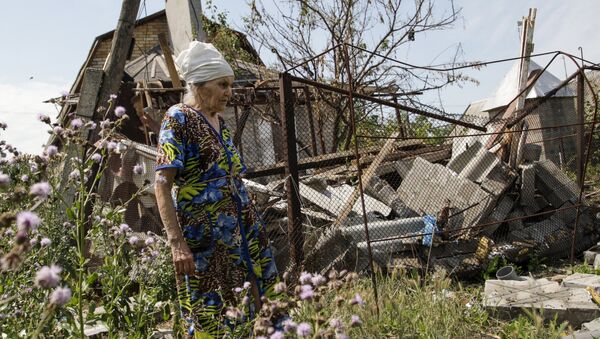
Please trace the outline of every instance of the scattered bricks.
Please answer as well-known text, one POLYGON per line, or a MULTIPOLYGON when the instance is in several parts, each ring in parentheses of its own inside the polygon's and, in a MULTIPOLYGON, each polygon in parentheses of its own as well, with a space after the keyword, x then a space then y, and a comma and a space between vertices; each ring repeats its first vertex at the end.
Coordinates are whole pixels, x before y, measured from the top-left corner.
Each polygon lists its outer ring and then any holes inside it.
POLYGON ((499 196, 503 194, 512 184, 516 178, 516 174, 507 167, 502 164, 499 166, 494 167, 491 171, 487 176, 481 183, 481 188, 485 191, 491 193, 492 195, 499 196))
POLYGON ((395 190, 384 180, 378 177, 379 176, 374 176, 366 187, 366 192, 385 203, 392 208, 398 217, 403 218, 407 217, 414 213, 403 203, 397 195, 395 190))
POLYGON ((590 321, 600 316, 600 308, 592 300, 588 292, 582 288, 574 288, 561 286, 556 282, 545 279, 529 279, 525 281, 499 280, 486 280, 484 291, 484 306, 489 309, 495 310, 498 316, 511 318, 522 313, 522 309, 530 310, 534 309, 539 310, 544 309, 541 313, 546 320, 552 319, 556 316, 559 322, 568 321, 574 328, 585 322, 590 321))
POLYGON ((520 165, 521 171, 521 177, 520 198, 520 202, 521 206, 524 206, 531 210, 535 211, 539 210, 535 201, 535 165, 520 165))
POLYGON ((536 187, 548 201, 554 207, 562 206, 566 201, 575 202, 578 200, 579 190, 576 184, 550 160, 535 162, 536 176, 536 187))
POLYGON ((490 224, 482 228, 481 232, 484 234, 489 235, 493 234, 506 218, 509 213, 512 209, 514 205, 514 200, 507 196, 504 196, 489 216, 485 220, 482 224, 490 224))
POLYGON ((456 173, 461 177, 466 178, 474 182, 481 183, 493 169, 499 165, 500 161, 496 155, 486 150, 480 142, 477 141, 466 150, 454 158, 448 163, 447 167, 456 173))

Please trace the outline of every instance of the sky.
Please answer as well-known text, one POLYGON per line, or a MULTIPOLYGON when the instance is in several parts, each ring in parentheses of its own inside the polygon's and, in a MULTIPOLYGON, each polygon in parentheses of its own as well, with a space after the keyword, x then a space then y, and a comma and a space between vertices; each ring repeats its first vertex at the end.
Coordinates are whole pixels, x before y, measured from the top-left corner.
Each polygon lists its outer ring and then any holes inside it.
MULTIPOLYGON (((36 118, 37 113, 46 113, 55 119, 58 109, 51 104, 41 103, 48 98, 59 96, 62 91, 69 90, 96 37, 116 27, 121 5, 119 1, 95 0, 22 0, 4 2, 0 17, 0 41, 4 47, 0 57, 0 121, 8 123, 8 129, 0 132, 0 140, 5 140, 23 152, 39 154, 48 137, 46 129, 36 118)), ((600 1, 594 0, 560 1, 556 0, 502 0, 492 1, 470 0, 455 0, 455 6, 462 8, 462 17, 452 29, 418 34, 415 40, 400 51, 405 61, 421 65, 435 64, 448 59, 451 52, 460 44, 466 61, 482 61, 514 57, 519 55, 519 36, 517 22, 533 7, 538 8, 534 35, 534 53, 561 50, 579 56, 581 46, 585 59, 600 63, 600 45, 596 42, 600 24, 596 17, 600 9, 600 1)), ((454 86, 445 90, 442 97, 445 111, 461 113, 470 102, 491 96, 505 73, 510 69, 511 63, 503 63, 467 73, 479 81, 479 85, 454 86)), ((212 0, 217 7, 226 12, 233 27, 241 30, 241 17, 249 12, 244 0, 212 0)), ((571 62, 558 59, 549 70, 561 80, 575 70, 571 62)), ((164 8, 164 0, 145 0, 140 15, 151 14, 164 8)), ((543 65, 548 58, 539 58, 535 61, 543 65)))

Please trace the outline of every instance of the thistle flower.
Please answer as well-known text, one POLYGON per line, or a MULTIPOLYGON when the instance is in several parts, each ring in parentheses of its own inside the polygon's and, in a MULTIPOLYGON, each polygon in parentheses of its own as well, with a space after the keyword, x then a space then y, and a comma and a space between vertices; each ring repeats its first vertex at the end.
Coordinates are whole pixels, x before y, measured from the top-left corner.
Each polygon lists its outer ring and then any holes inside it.
POLYGON ((51 122, 50 117, 47 115, 42 113, 38 113, 37 115, 37 119, 42 122, 48 124, 51 122))
POLYGON ((100 128, 104 130, 105 129, 109 129, 111 126, 111 121, 107 119, 106 119, 100 122, 100 128))
POLYGON ((22 211, 24 212, 20 212, 17 216, 16 223, 18 227, 19 230, 35 230, 40 223, 41 223, 41 219, 34 213, 29 211, 22 211))
POLYGON ((116 149, 117 147, 117 143, 113 141, 111 141, 107 143, 106 147, 108 151, 112 151, 116 149))
POLYGON ((72 180, 79 180, 80 176, 80 171, 76 169, 71 172, 70 173, 68 177, 72 180))
POLYGON ((27 175, 22 175, 20 178, 21 181, 25 182, 29 181, 29 176, 27 175))
POLYGON ((43 247, 49 246, 52 242, 49 238, 45 237, 41 239, 40 244, 43 247))
POLYGON ((297 326, 297 325, 293 320, 289 319, 288 319, 283 322, 283 328, 285 333, 291 332, 296 330, 297 326))
POLYGON ((50 303, 53 305, 60 306, 64 305, 70 301, 72 294, 71 290, 67 287, 58 287, 51 293, 50 298, 50 303))
POLYGON ((117 95, 115 94, 110 94, 109 99, 109 101, 114 101, 117 97, 117 95))
POLYGON ((41 199, 46 199, 51 194, 52 190, 51 186, 46 182, 40 182, 31 186, 29 194, 37 197, 41 199))
POLYGON ((61 135, 64 131, 64 129, 60 126, 56 126, 53 128, 53 132, 58 135, 61 135))
POLYGON ((361 306, 366 304, 360 295, 361 294, 356 293, 354 297, 350 302, 351 305, 355 305, 357 304, 361 306))
POLYGON ((274 287, 274 291, 277 293, 282 293, 286 291, 287 289, 287 285, 283 282, 278 282, 274 287))
POLYGON ((351 324, 350 322, 351 327, 358 327, 363 324, 359 316, 357 315, 352 315, 351 318, 351 324))
POLYGON ((146 246, 150 246, 150 245, 154 244, 155 241, 153 237, 150 237, 145 240, 145 244, 146 246))
POLYGON ((278 331, 274 332, 274 333, 270 335, 269 339, 284 339, 284 334, 282 332, 278 331))
POLYGON ((88 121, 85 125, 85 127, 91 130, 95 130, 97 126, 97 124, 93 121, 88 121))
POLYGON ((45 152, 48 157, 52 157, 56 155, 58 153, 58 149, 57 147, 53 145, 49 145, 46 149, 45 152))
POLYGON ((310 273, 306 272, 302 272, 299 278, 300 283, 303 284, 307 284, 311 282, 312 276, 310 273))
POLYGON ((0 172, 0 187, 4 187, 9 185, 10 181, 10 179, 9 175, 5 174, 0 172))
POLYGON ((312 333, 312 326, 308 323, 304 322, 299 324, 298 325, 296 329, 296 334, 300 337, 307 337, 311 335, 312 333))
POLYGON ((312 284, 316 287, 326 283, 326 281, 327 281, 325 277, 319 274, 315 274, 311 279, 312 284))
POLYGON ((93 154, 92 154, 90 158, 93 162, 98 163, 100 163, 102 159, 102 157, 99 153, 95 153, 93 154))
POLYGON ((70 125, 72 129, 76 130, 82 127, 83 126, 83 122, 80 118, 76 118, 71 121, 70 125))
POLYGON ((124 223, 119 225, 119 230, 124 233, 125 233, 131 230, 129 226, 126 224, 124 223))
POLYGON ((337 331, 341 331, 344 329, 344 325, 342 321, 338 318, 331 318, 329 322, 330 327, 336 330, 337 331))
POLYGON ((38 239, 36 238, 31 238, 29 242, 30 246, 34 246, 38 243, 38 239))
POLYGON ((139 237, 135 236, 131 236, 128 240, 129 243, 133 246, 137 245, 138 244, 140 240, 139 237))
POLYGON ((137 175, 141 175, 143 172, 143 166, 140 164, 136 164, 133 168, 133 173, 137 175))
POLYGON ((251 287, 251 283, 247 281, 245 283, 244 281, 243 288, 245 289, 249 289, 251 287))
POLYGON ((62 270, 58 265, 53 265, 49 267, 44 265, 36 274, 35 281, 35 285, 43 288, 56 287, 61 279, 59 275, 62 270))
POLYGON ((313 289, 311 285, 302 285, 301 287, 301 291, 299 295, 300 299, 302 300, 306 300, 311 299, 314 297, 314 293, 313 289))
POLYGON ((126 109, 122 106, 117 106, 114 111, 116 117, 120 118, 126 113, 126 109))

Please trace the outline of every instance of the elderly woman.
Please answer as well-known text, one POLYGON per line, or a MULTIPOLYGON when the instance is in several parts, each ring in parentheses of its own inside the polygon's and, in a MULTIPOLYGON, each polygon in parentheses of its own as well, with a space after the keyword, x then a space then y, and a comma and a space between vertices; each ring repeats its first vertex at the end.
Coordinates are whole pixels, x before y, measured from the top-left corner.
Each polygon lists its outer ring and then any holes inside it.
POLYGON ((261 296, 270 296, 277 278, 277 272, 264 228, 250 200, 240 177, 247 169, 233 144, 231 134, 218 112, 223 112, 232 93, 233 71, 213 45, 195 41, 177 57, 176 61, 188 87, 184 103, 173 106, 167 111, 160 130, 157 163, 156 198, 171 249, 177 277, 178 293, 181 310, 189 334, 196 338, 221 337, 224 330, 223 315, 225 306, 232 303, 238 294, 246 293, 250 298, 247 317, 259 309, 261 296), (173 183, 177 186, 176 195, 172 197, 173 183))

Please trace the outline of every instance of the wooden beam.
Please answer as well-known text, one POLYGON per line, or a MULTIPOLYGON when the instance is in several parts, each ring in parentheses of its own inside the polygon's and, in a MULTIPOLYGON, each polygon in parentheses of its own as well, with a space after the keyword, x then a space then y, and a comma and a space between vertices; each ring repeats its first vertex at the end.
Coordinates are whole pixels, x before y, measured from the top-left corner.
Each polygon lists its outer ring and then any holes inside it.
POLYGON ((158 35, 160 45, 163 52, 163 54, 166 64, 172 83, 172 88, 181 88, 182 84, 178 75, 175 64, 172 57, 172 53, 167 40, 166 36, 163 32, 158 35))

